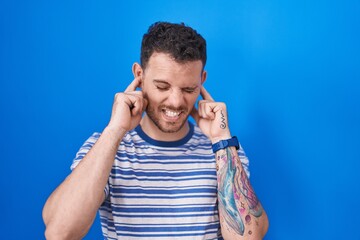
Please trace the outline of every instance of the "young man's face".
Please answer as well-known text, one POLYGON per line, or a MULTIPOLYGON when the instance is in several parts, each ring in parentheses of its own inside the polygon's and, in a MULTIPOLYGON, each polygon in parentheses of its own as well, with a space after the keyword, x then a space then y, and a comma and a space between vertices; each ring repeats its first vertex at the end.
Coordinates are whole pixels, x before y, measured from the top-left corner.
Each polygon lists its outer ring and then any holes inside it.
POLYGON ((151 56, 144 72, 143 71, 142 86, 142 90, 144 94, 144 97, 148 99, 148 105, 146 111, 147 115, 152 121, 157 128, 166 133, 173 133, 177 132, 183 128, 200 92, 201 87, 206 77, 206 72, 202 71, 203 67, 200 60, 183 63, 179 63, 173 60, 168 54, 155 52, 151 56))

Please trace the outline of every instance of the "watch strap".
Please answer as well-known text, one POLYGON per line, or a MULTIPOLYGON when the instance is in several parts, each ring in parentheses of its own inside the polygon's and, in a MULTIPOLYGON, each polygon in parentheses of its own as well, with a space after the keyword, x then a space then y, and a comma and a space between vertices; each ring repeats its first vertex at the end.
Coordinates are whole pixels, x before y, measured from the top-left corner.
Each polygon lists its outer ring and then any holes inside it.
POLYGON ((237 151, 239 148, 239 144, 238 140, 236 136, 234 136, 231 138, 226 140, 222 140, 212 145, 213 152, 216 153, 218 150, 233 146, 236 147, 237 151))

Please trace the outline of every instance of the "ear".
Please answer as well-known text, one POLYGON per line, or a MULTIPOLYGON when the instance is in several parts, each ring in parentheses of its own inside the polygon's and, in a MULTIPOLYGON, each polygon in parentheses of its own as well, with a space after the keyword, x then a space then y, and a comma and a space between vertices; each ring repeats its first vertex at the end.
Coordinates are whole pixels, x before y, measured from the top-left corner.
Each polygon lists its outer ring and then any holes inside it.
POLYGON ((139 87, 143 88, 142 87, 143 83, 143 70, 140 64, 136 62, 135 62, 132 67, 132 71, 134 76, 134 78, 140 77, 140 82, 141 80, 139 87))
POLYGON ((207 73, 204 69, 201 75, 201 84, 203 85, 206 80, 207 77, 207 73))
POLYGON ((140 64, 136 62, 135 62, 132 67, 132 71, 135 79, 137 77, 142 77, 143 73, 143 70, 140 64))

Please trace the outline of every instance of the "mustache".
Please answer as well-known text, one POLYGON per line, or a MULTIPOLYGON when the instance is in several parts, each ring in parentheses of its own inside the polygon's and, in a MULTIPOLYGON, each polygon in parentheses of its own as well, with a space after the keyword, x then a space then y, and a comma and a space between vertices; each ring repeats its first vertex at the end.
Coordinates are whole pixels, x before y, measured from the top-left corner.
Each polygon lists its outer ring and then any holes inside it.
MULTIPOLYGON (((161 106, 160 104, 158 108, 159 110, 166 109, 172 111, 181 112, 179 111, 184 112, 188 112, 188 107, 184 106, 176 107, 171 105, 161 104, 161 106)), ((143 92, 143 98, 147 100, 148 104, 146 108, 146 111, 151 104, 152 102, 153 101, 149 100, 148 94, 145 92, 143 92)))

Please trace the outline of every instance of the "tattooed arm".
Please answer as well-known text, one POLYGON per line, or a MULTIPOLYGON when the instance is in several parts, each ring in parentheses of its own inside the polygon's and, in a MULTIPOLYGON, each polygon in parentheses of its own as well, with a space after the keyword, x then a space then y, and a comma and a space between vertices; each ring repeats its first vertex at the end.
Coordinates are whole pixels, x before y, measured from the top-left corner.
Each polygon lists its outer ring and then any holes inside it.
MULTIPOLYGON (((229 147, 216 152, 217 173, 218 183, 218 205, 220 218, 221 230, 224 239, 228 240, 245 239, 262 239, 266 233, 268 228, 268 219, 266 214, 255 194, 255 193, 243 168, 235 147, 229 147)), ((210 139, 213 144, 223 140, 230 139, 231 135, 228 125, 226 106, 224 103, 214 101, 208 92, 203 87, 200 92, 204 100, 199 101, 199 110, 193 109, 192 115, 201 129, 210 139)))
POLYGON ((227 147, 216 152, 218 183, 218 200, 220 217, 220 221, 222 229, 222 234, 225 239, 262 239, 266 232, 268 227, 268 220, 266 214, 257 198, 239 158, 235 147, 227 147))

